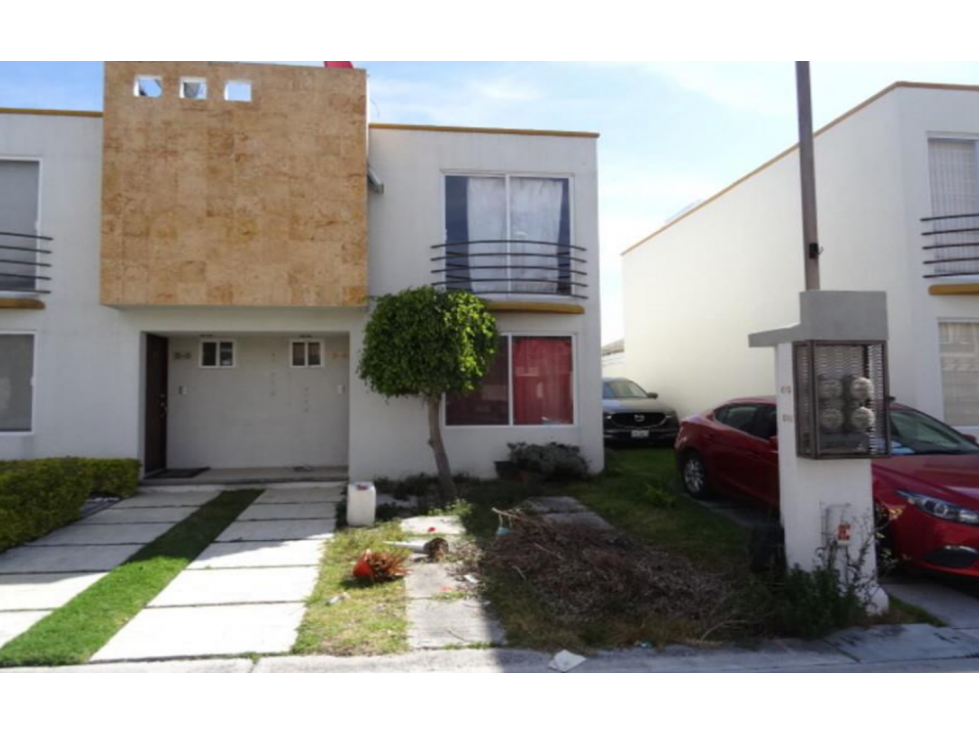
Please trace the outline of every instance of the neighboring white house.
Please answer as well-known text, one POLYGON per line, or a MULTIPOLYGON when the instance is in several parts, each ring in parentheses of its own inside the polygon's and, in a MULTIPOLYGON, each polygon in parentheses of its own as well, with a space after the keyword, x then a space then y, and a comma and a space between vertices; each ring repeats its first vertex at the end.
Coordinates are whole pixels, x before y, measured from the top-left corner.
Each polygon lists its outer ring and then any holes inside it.
POLYGON ((370 392, 355 372, 369 310, 366 298, 426 284, 475 290, 487 300, 505 337, 497 363, 478 394, 448 401, 444 437, 455 470, 488 476, 511 442, 561 442, 580 446, 594 471, 603 469, 596 146, 596 134, 367 124, 366 74, 358 70, 194 62, 107 63, 104 113, 0 110, 0 459, 67 455, 140 458, 148 469, 266 469, 281 477, 300 466, 314 475, 368 478, 434 472, 424 406, 418 400, 387 400, 370 392))
MULTIPOLYGON (((889 313, 890 393, 902 401, 967 430, 979 427, 979 87, 906 83, 891 86, 818 131, 815 145, 822 284, 827 290, 878 290, 887 292, 889 313)), ((804 288, 798 153, 793 147, 640 242, 624 253, 625 333, 629 346, 629 376, 644 385, 652 385, 687 415, 735 397, 773 394, 773 360, 769 351, 748 348, 748 335, 798 321, 798 293, 804 288)))

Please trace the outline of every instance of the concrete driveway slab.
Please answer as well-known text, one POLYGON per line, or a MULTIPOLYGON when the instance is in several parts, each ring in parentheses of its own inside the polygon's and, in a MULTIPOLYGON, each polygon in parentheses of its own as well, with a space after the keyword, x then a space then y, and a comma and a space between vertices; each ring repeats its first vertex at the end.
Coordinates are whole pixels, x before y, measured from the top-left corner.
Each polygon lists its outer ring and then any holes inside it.
POLYGON ((64 573, 109 571, 123 562, 143 546, 138 544, 130 545, 90 546, 23 547, 12 549, 0 555, 0 575, 13 574, 64 573))
POLYGON ((849 630, 831 635, 826 641, 833 646, 862 663, 936 660, 979 656, 979 639, 955 630, 923 624, 882 626, 866 629, 849 630))
POLYGON ((49 613, 46 611, 33 611, 29 612, 24 611, 20 612, 0 612, 0 647, 25 632, 49 613))
POLYGON ((181 506, 177 507, 116 509, 116 507, 98 512, 77 522, 74 526, 156 523, 168 523, 175 524, 187 518, 197 510, 197 506, 181 506))
POLYGON ((0 576, 0 611, 52 610, 63 605, 103 577, 106 573, 81 573, 77 574, 16 574, 0 576))
POLYGON ((189 571, 182 573, 149 604, 149 608, 258 603, 303 602, 312 592, 320 570, 314 566, 304 567, 189 571))
POLYGON ((331 519, 317 519, 313 520, 272 520, 238 521, 234 522, 225 529, 215 542, 262 541, 279 541, 317 539, 325 539, 330 537, 335 529, 335 521, 331 519))
POLYGON ((323 550, 323 541, 317 540, 300 540, 302 541, 213 543, 193 562, 187 567, 191 570, 230 568, 258 568, 318 565, 323 550))
POLYGON ((409 599, 430 599, 441 594, 464 591, 466 587, 451 575, 450 568, 446 564, 430 563, 422 561, 410 564, 409 573, 405 580, 405 589, 409 599))
POLYGON ((284 653, 290 650, 304 612, 304 604, 262 604, 231 606, 147 609, 139 614, 93 657, 93 661, 151 660, 155 659, 259 653, 284 653))
POLYGON ((326 519, 332 520, 336 518, 336 504, 331 502, 319 502, 306 504, 271 503, 259 505, 252 504, 238 517, 238 521, 275 520, 326 519))
POLYGON ((326 485, 321 487, 314 487, 298 489, 292 488, 280 488, 267 490, 255 500, 254 505, 277 504, 335 503, 343 499, 345 487, 341 485, 326 485))
POLYGON ((57 530, 38 540, 29 543, 27 547, 68 546, 101 546, 135 544, 146 544, 154 540, 172 527, 174 523, 147 523, 128 525, 73 525, 57 530))
POLYGON ((906 582, 890 583, 883 585, 887 593, 907 603, 920 607, 944 623, 954 628, 979 628, 979 600, 934 581, 915 580, 906 582))

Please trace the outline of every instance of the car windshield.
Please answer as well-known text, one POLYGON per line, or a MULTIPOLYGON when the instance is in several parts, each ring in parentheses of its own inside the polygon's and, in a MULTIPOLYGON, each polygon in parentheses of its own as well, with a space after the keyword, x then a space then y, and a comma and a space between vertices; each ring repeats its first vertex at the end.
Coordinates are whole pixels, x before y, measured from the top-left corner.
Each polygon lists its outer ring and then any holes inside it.
POLYGON ((979 454, 979 446, 969 440, 964 436, 945 424, 924 414, 910 410, 892 410, 890 414, 891 430, 891 446, 893 455, 939 454, 979 454))
POLYGON ((605 393, 607 397, 620 399, 635 398, 646 398, 647 394, 640 386, 633 382, 628 380, 616 380, 605 383, 605 393))

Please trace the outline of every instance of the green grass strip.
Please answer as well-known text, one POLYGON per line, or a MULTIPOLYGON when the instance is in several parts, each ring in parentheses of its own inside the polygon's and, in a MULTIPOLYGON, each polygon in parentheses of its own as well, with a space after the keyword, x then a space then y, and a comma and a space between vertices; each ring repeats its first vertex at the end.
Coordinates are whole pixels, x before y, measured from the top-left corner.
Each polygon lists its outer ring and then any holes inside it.
POLYGON ((93 585, 0 649, 0 667, 69 665, 84 663, 110 640, 119 630, 154 598, 211 543, 249 505, 261 494, 260 490, 225 491, 136 553, 93 585))

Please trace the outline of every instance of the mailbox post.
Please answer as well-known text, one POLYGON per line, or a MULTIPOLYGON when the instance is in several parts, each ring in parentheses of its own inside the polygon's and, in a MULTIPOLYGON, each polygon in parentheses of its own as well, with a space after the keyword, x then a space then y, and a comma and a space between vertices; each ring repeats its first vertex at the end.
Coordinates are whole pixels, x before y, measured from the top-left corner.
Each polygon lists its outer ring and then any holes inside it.
POLYGON ((781 514, 788 566, 812 571, 831 548, 840 572, 868 591, 867 604, 873 612, 887 610, 887 596, 876 584, 875 530, 872 491, 871 460, 890 452, 886 362, 887 312, 884 292, 806 291, 800 294, 800 324, 749 336, 751 347, 770 347, 775 349, 781 514))

